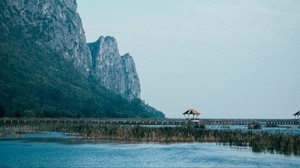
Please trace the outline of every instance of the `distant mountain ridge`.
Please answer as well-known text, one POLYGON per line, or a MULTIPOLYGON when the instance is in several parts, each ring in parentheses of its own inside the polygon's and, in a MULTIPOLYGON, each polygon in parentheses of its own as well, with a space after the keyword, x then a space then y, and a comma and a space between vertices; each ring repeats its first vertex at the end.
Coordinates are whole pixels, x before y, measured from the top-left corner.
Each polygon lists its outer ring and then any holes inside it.
POLYGON ((0 40, 0 66, 1 71, 0 86, 0 111, 4 111, 5 116, 38 116, 55 117, 59 116, 76 117, 146 117, 163 118, 164 114, 145 104, 140 99, 140 84, 133 58, 128 54, 120 56, 116 40, 112 37, 100 37, 96 42, 87 44, 81 20, 77 11, 77 5, 75 0, 56 0, 46 1, 24 0, 12 1, 14 0, 4 0, 0 2, 0 29, 1 33, 0 40))

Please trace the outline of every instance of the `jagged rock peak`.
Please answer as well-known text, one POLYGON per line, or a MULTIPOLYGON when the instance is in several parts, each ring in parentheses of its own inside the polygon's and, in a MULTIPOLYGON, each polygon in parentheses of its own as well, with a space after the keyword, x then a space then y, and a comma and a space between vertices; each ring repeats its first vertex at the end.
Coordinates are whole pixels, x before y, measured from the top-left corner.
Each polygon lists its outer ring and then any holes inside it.
POLYGON ((113 44, 113 45, 117 44, 117 42, 115 38, 111 36, 105 36, 107 37, 101 36, 100 35, 99 39, 103 39, 105 43, 109 44, 113 44))
POLYGON ((0 55, 1 53, 0 66, 1 73, 0 82, 0 105, 2 110, 8 116, 37 117, 131 117, 148 117, 163 118, 164 114, 145 104, 139 99, 133 100, 140 97, 140 85, 133 58, 128 54, 120 56, 116 39, 112 37, 100 37, 97 42, 87 45, 85 36, 80 17, 77 11, 77 7, 76 0, 0 0, 0 55), (120 97, 99 86, 100 84, 130 100, 133 102, 120 101, 120 97), (94 82, 95 77, 99 82, 94 82), (91 50, 93 54, 92 58, 91 50))
POLYGON ((122 56, 123 57, 133 57, 128 53, 127 53, 122 56))
POLYGON ((92 66, 94 77, 99 81, 101 85, 114 92, 129 100, 132 100, 136 98, 140 98, 140 92, 141 92, 139 79, 138 76, 133 58, 127 53, 125 55, 121 56, 119 52, 117 41, 114 37, 106 36, 100 36, 97 41, 92 43, 87 43, 91 51, 92 57, 92 66))
POLYGON ((103 37, 105 36, 100 36, 96 42, 104 44, 102 43, 104 43, 108 45, 117 47, 118 45, 116 39, 113 37, 109 36, 103 37))
POLYGON ((8 33, 7 35, 15 35, 17 33, 23 34, 21 35, 34 40, 37 45, 50 49, 62 55, 66 59, 71 62, 86 75, 88 75, 90 66, 91 68, 91 55, 88 47, 86 43, 86 39, 80 16, 77 12, 77 5, 76 0, 1 0, 1 6, 7 6, 1 18, 4 22, 0 24, 8 33), (9 19, 13 21, 11 26, 20 31, 12 32, 6 24, 9 19))

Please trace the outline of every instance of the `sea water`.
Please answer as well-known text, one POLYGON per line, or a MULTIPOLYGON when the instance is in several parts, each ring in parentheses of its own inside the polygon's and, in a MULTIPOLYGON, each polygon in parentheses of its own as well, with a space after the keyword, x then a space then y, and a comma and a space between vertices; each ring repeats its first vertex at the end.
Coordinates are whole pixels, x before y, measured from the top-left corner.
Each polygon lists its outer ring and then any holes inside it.
POLYGON ((0 138, 0 167, 300 167, 300 156, 288 156, 279 154, 263 153, 253 153, 250 147, 245 147, 225 146, 214 143, 177 143, 169 144, 147 143, 127 143, 102 141, 82 140, 76 140, 67 138, 64 134, 58 133, 45 133, 41 134, 27 134, 17 138, 9 137, 4 137, 0 138))

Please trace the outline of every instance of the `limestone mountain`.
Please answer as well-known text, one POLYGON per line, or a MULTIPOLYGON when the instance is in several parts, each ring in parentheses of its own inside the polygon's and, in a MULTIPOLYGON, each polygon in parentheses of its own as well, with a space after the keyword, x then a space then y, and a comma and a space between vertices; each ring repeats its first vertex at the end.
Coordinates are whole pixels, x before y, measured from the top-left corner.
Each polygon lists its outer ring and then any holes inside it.
POLYGON ((122 56, 120 55, 116 39, 108 36, 106 37, 101 36, 97 41, 92 43, 87 43, 91 51, 92 57, 92 68, 93 74, 97 80, 101 85, 114 92, 129 100, 134 100, 132 99, 140 98, 140 94, 141 90, 140 87, 140 83, 136 69, 135 64, 133 59, 128 53, 122 56))
POLYGON ((91 55, 89 49, 86 44, 86 40, 81 20, 79 14, 76 12, 77 8, 76 0, 54 0, 48 1, 44 0, 40 1, 30 0, 4 0, 0 3, 4 9, 1 12, 1 28, 4 29, 2 36, 17 36, 21 35, 25 38, 31 38, 35 45, 42 47, 46 49, 50 49, 59 54, 67 60, 71 62, 85 74, 87 74, 91 65, 91 55), (12 28, 17 31, 12 32, 12 28))
MULTIPOLYGON (((116 68, 119 73, 128 72, 127 75, 120 77, 120 82, 121 80, 125 86, 111 85, 118 88, 109 88, 108 85, 104 85, 103 81, 113 81, 111 80, 119 77, 114 71, 102 79, 100 70, 105 71, 105 63, 99 67, 100 56, 97 54, 92 56, 91 52, 87 44, 81 20, 76 10, 77 5, 75 0, 53 0, 49 1, 45 0, 0 0, 0 72, 0 115, 7 116, 64 117, 165 117, 162 113, 149 106, 145 105, 139 98, 140 92, 138 78, 132 58, 127 55, 120 57, 120 69, 116 68), (129 93, 124 93, 134 86, 138 87, 129 93)), ((103 52, 103 48, 98 48, 103 52)), ((106 53, 105 56, 110 57, 106 53)))

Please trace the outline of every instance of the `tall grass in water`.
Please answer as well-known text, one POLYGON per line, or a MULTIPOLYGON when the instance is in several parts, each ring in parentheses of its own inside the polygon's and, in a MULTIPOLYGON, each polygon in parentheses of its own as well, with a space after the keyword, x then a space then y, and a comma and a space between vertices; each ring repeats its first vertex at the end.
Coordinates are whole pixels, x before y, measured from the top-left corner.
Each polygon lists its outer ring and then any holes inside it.
POLYGON ((281 134, 277 134, 258 132, 231 130, 213 130, 205 129, 205 127, 195 127, 192 125, 186 125, 175 127, 145 127, 137 125, 136 126, 130 125, 115 125, 92 123, 54 123, 38 123, 16 124, 1 124, 0 134, 15 133, 21 133, 45 131, 49 131, 71 133, 78 133, 82 138, 86 138, 106 140, 132 141, 147 142, 160 142, 165 143, 188 142, 215 142, 227 145, 246 146, 250 146, 254 152, 262 152, 269 151, 267 152, 300 155, 300 135, 281 134))

